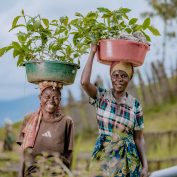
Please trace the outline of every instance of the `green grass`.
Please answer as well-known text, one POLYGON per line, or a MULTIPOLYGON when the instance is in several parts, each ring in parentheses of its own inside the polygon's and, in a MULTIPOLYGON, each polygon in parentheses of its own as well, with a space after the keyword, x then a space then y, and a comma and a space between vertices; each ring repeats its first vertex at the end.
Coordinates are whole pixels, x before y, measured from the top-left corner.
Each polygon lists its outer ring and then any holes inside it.
POLYGON ((145 111, 144 115, 145 127, 144 131, 147 132, 155 132, 162 131, 177 130, 177 102, 173 103, 168 103, 155 107, 157 108, 152 108, 148 110, 145 111))
MULTIPOLYGON (((4 158, 0 159, 0 169, 7 169, 11 170, 11 169, 14 164, 15 167, 18 163, 19 165, 20 158, 19 153, 15 152, 17 151, 14 151, 10 152, 5 152, 1 153, 6 157, 10 159, 8 160, 4 160, 2 159, 4 158)), ((17 176, 16 172, 12 172, 8 171, 7 172, 3 172, 1 175, 4 177, 13 177, 17 176)))

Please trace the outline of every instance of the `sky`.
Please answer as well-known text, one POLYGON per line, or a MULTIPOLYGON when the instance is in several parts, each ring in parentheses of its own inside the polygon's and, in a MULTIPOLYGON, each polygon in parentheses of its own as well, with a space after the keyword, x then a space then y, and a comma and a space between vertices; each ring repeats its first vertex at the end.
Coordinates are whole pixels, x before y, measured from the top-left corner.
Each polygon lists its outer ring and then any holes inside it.
MULTIPOLYGON (((140 18, 140 12, 141 13, 151 9, 146 0, 7 0, 2 2, 1 1, 0 12, 0 47, 10 44, 11 41, 15 39, 15 32, 7 32, 11 27, 12 22, 14 17, 20 14, 22 9, 28 14, 32 16, 39 14, 43 17, 48 17, 46 18, 53 19, 58 18, 62 16, 68 16, 73 19, 75 12, 80 12, 84 14, 99 7, 105 7, 109 8, 113 10, 122 6, 132 9, 132 12, 130 13, 130 17, 138 17, 140 23, 144 19, 140 18)), ((28 83, 26 77, 25 68, 16 66, 17 60, 12 57, 12 53, 9 53, 0 58, 0 101, 7 100, 15 99, 33 94, 38 94, 38 90, 36 85, 28 83)), ((78 70, 75 82, 74 84, 70 86, 64 87, 63 92, 63 96, 66 97, 68 89, 71 89, 73 92, 76 99, 80 96, 80 76, 88 56, 86 55, 81 58, 81 68, 78 70)), ((144 66, 141 67, 141 70, 145 70, 150 62, 154 60, 158 50, 160 50, 161 46, 162 36, 160 37, 152 37, 152 43, 150 52, 147 54, 144 66)), ((109 80, 109 67, 98 63, 95 58, 93 66, 92 79, 93 82, 98 74, 104 78, 104 82, 109 80)), ((152 24, 158 28, 161 33, 163 33, 163 24, 160 19, 152 20, 152 24)), ((171 63, 167 61, 167 66, 171 63)))

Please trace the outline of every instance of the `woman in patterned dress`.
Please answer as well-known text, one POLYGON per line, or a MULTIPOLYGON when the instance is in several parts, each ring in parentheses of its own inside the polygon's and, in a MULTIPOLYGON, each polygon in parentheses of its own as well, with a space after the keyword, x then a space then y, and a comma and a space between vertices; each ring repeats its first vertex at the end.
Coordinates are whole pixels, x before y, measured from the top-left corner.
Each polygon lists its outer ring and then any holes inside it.
POLYGON ((130 80, 132 79, 133 73, 133 66, 129 63, 123 63, 121 62, 113 63, 110 68, 110 75, 113 89, 108 90, 99 87, 97 88, 94 84, 90 83, 90 80, 94 56, 97 50, 97 46, 92 43, 90 54, 82 74, 81 80, 81 84, 83 88, 91 99, 90 103, 95 106, 99 133, 92 156, 94 160, 95 159, 108 159, 109 163, 103 166, 105 171, 110 171, 111 176, 128 177, 146 177, 148 170, 147 160, 145 155, 143 130, 144 126, 142 108, 138 100, 126 92, 126 89, 130 80))

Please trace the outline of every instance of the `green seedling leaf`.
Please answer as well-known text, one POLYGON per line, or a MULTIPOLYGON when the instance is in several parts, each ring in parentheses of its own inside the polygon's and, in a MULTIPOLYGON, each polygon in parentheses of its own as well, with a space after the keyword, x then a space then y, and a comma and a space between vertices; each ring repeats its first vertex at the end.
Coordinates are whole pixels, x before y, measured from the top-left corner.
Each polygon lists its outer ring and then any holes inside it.
POLYGON ((131 11, 131 9, 127 8, 120 8, 119 12, 123 13, 127 13, 131 11))
POLYGON ((111 11, 109 9, 102 7, 96 9, 99 10, 97 11, 104 13, 111 13, 111 11))
POLYGON ((94 12, 89 12, 86 17, 86 18, 90 18, 93 19, 97 17, 97 14, 94 12))
POLYGON ((12 28, 14 28, 17 24, 18 20, 22 17, 20 16, 16 16, 18 17, 15 17, 12 23, 12 28))
POLYGON ((148 28, 151 22, 150 18, 149 17, 145 19, 142 26, 144 30, 148 28))
POLYGON ((130 18, 129 25, 131 25, 135 24, 138 20, 137 18, 136 18, 132 18, 131 20, 130 18))
POLYGON ((145 32, 141 30, 141 31, 146 38, 147 41, 150 42, 151 42, 151 40, 150 36, 145 33, 145 32))
POLYGON ((42 21, 47 28, 49 27, 49 20, 45 18, 42 18, 42 21))
POLYGON ((17 66, 22 66, 24 61, 24 59, 22 55, 20 55, 17 62, 17 66))
POLYGON ((24 12, 23 8, 21 12, 22 14, 24 17, 24 12))
POLYGON ((76 11, 75 16, 82 17, 84 16, 80 13, 78 12, 77 12, 76 11))
POLYGON ((6 52, 6 47, 2 47, 4 48, 0 48, 0 57, 2 57, 6 52))
POLYGON ((69 20, 67 16, 63 17, 60 17, 60 22, 66 26, 68 25, 68 22, 69 20))
POLYGON ((160 31, 159 33, 158 29, 154 28, 156 27, 150 26, 148 27, 149 31, 151 31, 153 35, 158 36, 160 35, 160 31))
POLYGON ((133 31, 129 28, 126 28, 125 30, 126 32, 131 33, 133 31))
POLYGON ((18 24, 20 25, 17 25, 10 29, 9 32, 15 29, 16 28, 20 27, 24 27, 26 26, 22 24, 18 24))
POLYGON ((17 50, 21 50, 21 47, 19 43, 14 41, 12 43, 13 48, 17 50))

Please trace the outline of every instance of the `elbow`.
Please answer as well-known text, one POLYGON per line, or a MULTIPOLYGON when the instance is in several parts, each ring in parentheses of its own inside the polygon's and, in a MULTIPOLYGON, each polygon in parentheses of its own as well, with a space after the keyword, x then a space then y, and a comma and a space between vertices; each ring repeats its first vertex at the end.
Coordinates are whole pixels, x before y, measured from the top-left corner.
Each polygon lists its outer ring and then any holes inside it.
POLYGON ((87 87, 89 84, 89 82, 83 80, 82 79, 80 83, 83 89, 87 87))

